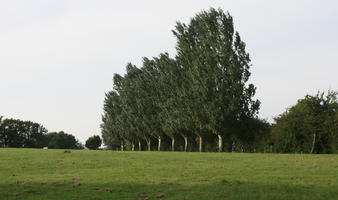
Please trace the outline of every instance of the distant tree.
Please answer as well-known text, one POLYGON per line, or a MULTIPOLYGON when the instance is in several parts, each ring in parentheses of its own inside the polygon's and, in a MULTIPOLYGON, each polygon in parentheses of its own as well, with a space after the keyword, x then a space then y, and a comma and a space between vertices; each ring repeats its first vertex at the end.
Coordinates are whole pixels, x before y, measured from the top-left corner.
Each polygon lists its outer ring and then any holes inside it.
POLYGON ((52 132, 47 134, 45 142, 49 144, 47 146, 52 149, 73 149, 77 148, 77 141, 75 137, 73 135, 65 133, 66 132, 60 131, 62 132, 52 132))
POLYGON ((315 96, 307 95, 305 98, 298 100, 297 104, 292 107, 278 117, 275 118, 275 123, 272 128, 272 135, 276 152, 297 152, 320 153, 336 153, 338 144, 337 131, 338 121, 337 119, 338 103, 337 99, 338 91, 329 91, 325 98, 324 93, 319 93, 315 96))
POLYGON ((40 124, 29 121, 24 121, 16 119, 4 119, 6 120, 1 120, 0 129, 0 141, 3 141, 3 145, 7 147, 16 147, 35 148, 39 148, 43 146, 43 138, 45 134, 48 130, 41 125, 40 124))
POLYGON ((102 142, 100 136, 95 135, 93 136, 88 138, 85 144, 85 146, 89 149, 95 150, 99 148, 101 146, 102 142))

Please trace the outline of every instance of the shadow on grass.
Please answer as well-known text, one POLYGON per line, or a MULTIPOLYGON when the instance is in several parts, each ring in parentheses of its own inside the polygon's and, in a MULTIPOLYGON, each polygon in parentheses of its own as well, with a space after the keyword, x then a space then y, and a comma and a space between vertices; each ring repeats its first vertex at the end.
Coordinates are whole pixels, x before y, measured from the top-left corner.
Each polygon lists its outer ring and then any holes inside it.
POLYGON ((87 200, 125 199, 137 199, 141 200, 162 199, 189 199, 194 200, 198 199, 202 200, 223 199, 295 199, 299 200, 302 199, 306 200, 313 199, 337 199, 338 195, 337 188, 312 185, 305 186, 299 185, 264 185, 251 182, 242 182, 238 181, 230 182, 226 180, 210 183, 206 180, 201 180, 200 183, 193 185, 184 185, 166 182, 159 184, 146 184, 120 183, 98 184, 82 183, 81 180, 75 180, 71 181, 47 182, 41 183, 29 182, 19 182, 8 185, 0 185, 0 200, 22 199, 29 200, 61 199, 65 200, 72 199, 87 200))

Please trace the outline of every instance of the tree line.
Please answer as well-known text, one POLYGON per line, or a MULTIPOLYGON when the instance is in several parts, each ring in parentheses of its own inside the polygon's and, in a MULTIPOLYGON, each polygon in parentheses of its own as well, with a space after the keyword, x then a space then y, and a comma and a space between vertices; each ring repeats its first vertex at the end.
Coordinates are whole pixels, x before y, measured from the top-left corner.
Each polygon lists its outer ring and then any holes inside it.
POLYGON ((103 122, 101 126, 103 140, 106 145, 113 146, 119 143, 122 150, 127 142, 133 150, 138 143, 138 149, 142 149, 142 141, 145 141, 148 150, 152 149, 150 144, 155 140, 160 151, 162 142, 171 142, 171 150, 175 150, 176 141, 183 139, 184 151, 193 150, 193 144, 198 144, 198 151, 203 151, 203 148, 215 149, 219 151, 228 150, 235 139, 249 146, 257 142, 257 137, 261 134, 265 137, 267 133, 268 123, 257 118, 260 102, 253 99, 256 89, 253 84, 248 83, 250 75, 250 58, 245 48, 245 44, 241 39, 239 33, 234 30, 232 18, 229 13, 225 13, 221 10, 211 9, 198 14, 187 24, 178 22, 173 33, 177 40, 176 49, 178 54, 172 59, 167 53, 163 53, 151 59, 143 58, 143 65, 139 68, 130 63, 126 67, 126 74, 122 76, 116 73, 113 78, 114 84, 114 90, 106 94, 104 106, 103 122), (213 143, 216 137, 217 143, 216 148, 213 143))
MULTIPOLYGON (((245 45, 238 32, 234 31, 233 20, 229 13, 211 8, 207 11, 203 11, 194 16, 188 24, 177 22, 173 33, 177 41, 176 45, 177 55, 172 59, 167 52, 151 59, 144 57, 142 66, 138 67, 129 62, 126 67, 126 73, 122 76, 114 73, 113 80, 113 90, 108 92, 105 97, 101 128, 103 141, 106 146, 113 149, 146 150, 155 149, 159 150, 204 151, 230 151, 233 146, 244 146, 246 151, 257 152, 294 152, 299 151, 320 153, 325 152, 335 152, 337 142, 336 131, 337 120, 331 117, 336 116, 337 93, 331 91, 326 100, 321 96, 311 97, 314 103, 319 99, 320 106, 325 103, 334 105, 330 109, 331 114, 321 114, 322 118, 331 116, 330 120, 318 120, 310 117, 306 122, 308 130, 304 128, 301 138, 297 129, 292 134, 287 128, 288 116, 298 109, 292 108, 276 118, 276 124, 271 124, 257 117, 260 105, 260 101, 254 98, 256 87, 249 83, 251 61, 245 45), (330 140, 331 150, 327 151, 319 147, 319 143, 323 146, 327 145, 330 140), (326 126, 322 124, 320 129, 315 124, 325 123, 330 124, 331 130, 324 130, 326 126), (313 149, 308 150, 308 140, 313 141, 313 149), (326 132, 330 135, 329 139, 323 139, 326 132), (288 142, 284 134, 291 134, 288 142), (298 143, 294 141, 303 139, 307 141, 298 143), (294 144, 289 147, 291 140, 294 144), (314 131, 309 130, 316 126, 314 131), (309 132, 315 135, 310 137, 309 132)), ((319 111, 325 113, 329 112, 326 108, 319 111)), ((304 104, 302 99, 298 104, 304 104)), ((318 116, 317 110, 313 116, 318 116)))
POLYGON ((43 126, 38 123, 29 121, 24 121, 17 119, 4 119, 0 115, 0 146, 3 147, 28 148, 40 148, 45 147, 57 149, 83 149, 83 146, 73 135, 62 132, 64 131, 56 132, 50 132, 43 126))
MULTIPOLYGON (((0 115, 0 147, 11 148, 40 148, 47 147, 53 149, 84 149, 84 147, 73 135, 66 133, 62 131, 58 132, 50 132, 43 126, 38 123, 29 121, 24 121, 17 119, 5 119, 0 115)), ((101 145, 101 138, 95 135, 88 138, 85 145, 88 149, 98 149, 101 145)))
MULTIPOLYGON (((245 43, 241 39, 239 33, 235 31, 232 18, 229 13, 211 8, 210 10, 200 12, 190 20, 188 24, 177 22, 173 33, 177 41, 176 46, 177 54, 173 59, 165 52, 154 58, 144 58, 142 66, 138 67, 129 62, 126 67, 125 75, 114 74, 113 81, 113 90, 108 92, 105 97, 101 127, 103 142, 110 149, 118 150, 199 151, 240 151, 242 146, 245 152, 310 153, 337 153, 338 147, 338 136, 337 132, 338 118, 337 110, 338 108, 337 91, 319 92, 315 95, 307 95, 280 115, 274 118, 274 123, 271 124, 257 116, 260 106, 260 101, 254 98, 256 88, 253 84, 249 83, 251 62, 245 43)), ((82 149, 85 147, 72 135, 62 131, 48 133, 47 129, 38 123, 13 119, 4 119, 0 115, 0 147, 11 147, 38 148, 44 147, 62 149, 82 149)), ((101 137, 93 135, 86 141, 85 146, 89 149, 98 149, 101 145, 101 137)))

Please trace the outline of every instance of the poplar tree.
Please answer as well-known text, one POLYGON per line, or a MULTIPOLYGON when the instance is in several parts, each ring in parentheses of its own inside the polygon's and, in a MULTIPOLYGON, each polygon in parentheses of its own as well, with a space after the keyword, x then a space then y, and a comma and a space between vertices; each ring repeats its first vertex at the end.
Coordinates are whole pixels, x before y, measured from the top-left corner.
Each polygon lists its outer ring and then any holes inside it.
POLYGON ((186 84, 185 88, 182 93, 187 101, 185 102, 191 116, 191 122, 198 137, 200 142, 200 152, 202 147, 202 136, 204 131, 213 133, 217 135, 219 139, 219 151, 222 151, 222 137, 228 137, 234 129, 234 125, 257 114, 259 108, 260 102, 252 99, 256 89, 253 84, 248 84, 249 76, 250 60, 249 55, 246 51, 245 44, 241 39, 238 32, 234 32, 233 20, 229 13, 225 13, 220 9, 216 10, 212 8, 208 11, 202 11, 190 20, 189 24, 178 22, 173 32, 177 39, 177 54, 176 59, 185 74, 186 84))
POLYGON ((123 77, 117 74, 114 77, 114 90, 106 95, 102 128, 102 135, 105 143, 111 141, 120 141, 122 150, 124 141, 130 141, 134 149, 134 143, 138 141, 140 150, 141 140, 145 140, 150 151, 150 143, 152 138, 158 138, 158 150, 161 150, 161 138, 165 135, 171 138, 171 150, 175 151, 175 137, 181 135, 184 139, 184 151, 188 150, 188 136, 194 133, 199 142, 199 151, 202 151, 203 143, 203 138, 211 138, 210 133, 218 136, 218 149, 222 152, 222 139, 238 135, 238 131, 243 122, 256 117, 260 102, 252 99, 256 89, 253 85, 248 83, 249 78, 250 58, 238 33, 234 31, 232 17, 221 10, 210 9, 199 13, 186 24, 178 22, 173 32, 177 39, 177 54, 174 60, 165 52, 152 59, 144 58, 142 67, 138 68, 130 63, 126 68, 126 73, 123 77))

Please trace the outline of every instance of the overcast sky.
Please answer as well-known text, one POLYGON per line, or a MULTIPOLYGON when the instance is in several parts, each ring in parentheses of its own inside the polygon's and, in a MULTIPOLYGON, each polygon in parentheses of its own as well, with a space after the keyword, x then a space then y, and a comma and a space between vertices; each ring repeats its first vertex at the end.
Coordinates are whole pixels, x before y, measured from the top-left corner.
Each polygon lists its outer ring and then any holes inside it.
POLYGON ((259 116, 270 121, 307 94, 316 94, 317 91, 338 90, 338 0, 282 0, 278 1, 264 0, 172 0, 168 1, 154 0, 126 0, 122 1, 100 0, 1 0, 0 5, 0 114, 7 118, 13 118, 37 122, 43 125, 50 131, 64 131, 74 135, 82 142, 94 134, 101 135, 100 130, 101 117, 105 93, 112 89, 112 78, 114 73, 124 74, 128 61, 140 66, 142 57, 153 57, 165 51, 174 57, 176 41, 171 31, 177 21, 186 22, 198 12, 213 7, 229 11, 233 17, 235 28, 240 34, 242 39, 246 44, 252 60, 251 77, 249 81, 257 86, 256 97, 262 102, 259 116))

